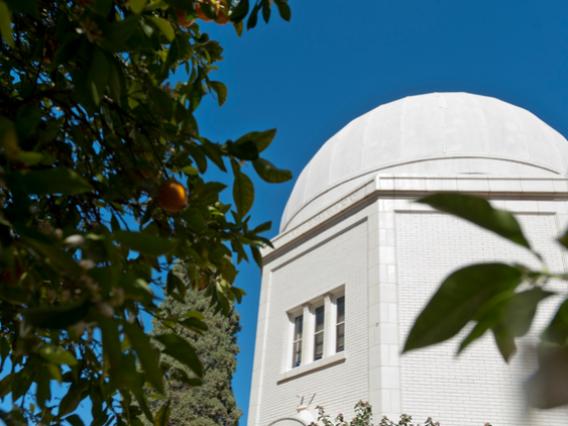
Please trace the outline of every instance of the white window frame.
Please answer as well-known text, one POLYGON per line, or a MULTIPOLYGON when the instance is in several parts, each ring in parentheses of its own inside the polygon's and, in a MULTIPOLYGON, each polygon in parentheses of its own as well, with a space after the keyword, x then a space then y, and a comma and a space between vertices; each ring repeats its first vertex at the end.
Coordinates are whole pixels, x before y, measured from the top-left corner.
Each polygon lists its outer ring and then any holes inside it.
POLYGON ((293 370, 312 363, 324 361, 328 358, 336 354, 345 352, 347 331, 346 328, 347 307, 344 303, 344 320, 340 323, 337 322, 337 300, 342 297, 347 301, 344 284, 318 297, 312 299, 301 305, 287 311, 289 330, 289 337, 286 349, 285 366, 284 371, 293 370), (337 328, 343 323, 344 331, 344 339, 343 350, 337 352, 337 328), (315 351, 316 334, 323 334, 323 348, 321 357, 317 359, 315 351), (321 330, 316 331, 316 309, 323 307, 324 322, 321 330), (296 340, 295 325, 296 318, 302 316, 302 332, 300 338, 296 340), (301 362, 298 364, 294 362, 296 353, 295 349, 297 341, 301 341, 301 362))

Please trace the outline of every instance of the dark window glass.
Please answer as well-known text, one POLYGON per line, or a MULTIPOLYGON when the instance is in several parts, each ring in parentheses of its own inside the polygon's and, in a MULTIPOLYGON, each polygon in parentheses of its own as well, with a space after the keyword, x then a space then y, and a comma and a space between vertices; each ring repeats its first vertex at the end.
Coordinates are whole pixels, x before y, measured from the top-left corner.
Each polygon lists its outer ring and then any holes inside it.
POLYGON ((323 356, 323 343, 324 345, 323 336, 324 338, 323 332, 322 332, 315 334, 314 351, 314 360, 318 360, 322 358, 323 356))
POLYGON ((342 323, 336 326, 336 352, 340 352, 344 350, 345 331, 344 327, 345 325, 346 324, 342 323))
POLYGON ((315 309, 315 323, 314 346, 314 360, 318 360, 323 357, 324 337, 324 325, 325 317, 324 306, 320 306, 315 309))
POLYGON ((294 340, 297 340, 302 338, 303 326, 303 317, 302 315, 295 317, 294 324, 294 340))
POLYGON ((301 339, 300 341, 294 342, 293 355, 293 367, 296 367, 300 366, 301 362, 301 339))
POLYGON ((336 299, 337 318, 336 327, 336 352, 340 352, 344 350, 345 346, 345 297, 343 296, 336 299))
POLYGON ((294 334, 293 345, 292 368, 300 366, 301 362, 302 350, 302 345, 303 323, 303 315, 300 315, 294 318, 294 334))
POLYGON ((336 302, 337 308, 337 323, 339 323, 344 322, 345 316, 345 297, 343 296, 338 298, 337 298, 336 302))
POLYGON ((319 306, 321 307, 316 308, 315 313, 316 320, 315 329, 316 332, 322 331, 324 326, 324 306, 319 306))

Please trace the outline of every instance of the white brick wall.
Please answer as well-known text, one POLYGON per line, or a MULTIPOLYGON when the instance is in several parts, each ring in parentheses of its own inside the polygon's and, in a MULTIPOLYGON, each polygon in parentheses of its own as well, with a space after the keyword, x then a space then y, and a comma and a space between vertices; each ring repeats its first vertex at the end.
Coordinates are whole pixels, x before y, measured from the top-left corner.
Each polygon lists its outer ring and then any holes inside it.
MULTIPOLYGON (((414 415, 417 420, 432 416, 443 425, 480 426, 489 421, 495 426, 517 426, 523 424, 550 426, 568 424, 567 410, 536 415, 526 422, 521 381, 533 368, 518 355, 509 366, 502 361, 491 336, 486 336, 482 341, 475 343, 456 359, 454 355, 460 340, 455 339, 432 348, 409 353, 401 357, 401 411, 414 415)), ((534 265, 534 259, 525 251, 489 233, 455 218, 437 213, 403 212, 396 215, 396 235, 400 328, 400 340, 402 344, 416 316, 443 278, 457 267, 474 262, 498 260, 523 262, 534 265)), ((563 270, 563 262, 558 248, 552 239, 558 232, 555 215, 522 214, 520 218, 532 243, 544 254, 552 270, 563 270)), ((523 207, 536 210, 536 202, 531 206, 524 203, 523 207)), ((549 304, 545 311, 554 312, 554 307, 549 304)))
POLYGON ((290 253, 270 272, 270 280, 263 282, 263 292, 270 291, 270 311, 267 316, 266 351, 259 385, 260 391, 260 415, 251 412, 251 420, 248 424, 265 426, 279 418, 294 415, 300 400, 298 396, 304 396, 307 402, 315 392, 313 406, 322 405, 332 413, 343 412, 350 416, 354 405, 360 399, 368 399, 367 302, 367 222, 363 221, 345 232, 341 232, 315 247, 310 244, 296 252, 290 253), (346 308, 346 358, 344 362, 278 383, 288 365, 284 365, 284 359, 288 359, 287 352, 291 350, 288 337, 289 324, 286 311, 336 288, 345 284, 346 308))
MULTIPOLYGON (((312 406, 323 405, 330 414, 344 413, 350 418, 355 403, 361 399, 371 401, 377 418, 384 414, 395 418, 404 411, 422 422, 429 415, 439 420, 443 426, 482 426, 487 420, 495 426, 558 426, 568 424, 568 410, 525 413, 520 383, 534 368, 534 359, 519 356, 508 366, 501 360, 491 337, 476 343, 457 359, 453 358, 459 339, 400 357, 400 351, 412 322, 443 278, 458 266, 480 261, 520 261, 536 267, 536 261, 522 249, 459 219, 437 213, 412 201, 412 191, 440 189, 440 178, 400 179, 392 182, 392 191, 384 192, 389 180, 381 177, 374 190, 371 183, 302 225, 276 238, 276 252, 268 250, 263 275, 248 426, 266 426, 277 419, 293 416, 302 395, 307 403, 315 393, 312 406), (285 312, 344 284, 346 299, 346 361, 282 381, 283 375, 289 364, 290 326, 285 312), (344 210, 375 194, 378 198, 345 214, 344 210), (402 183, 407 193, 400 192, 402 183)), ((502 184, 499 191, 509 191, 507 200, 497 201, 496 205, 518 212, 533 245, 544 254, 551 270, 567 270, 566 258, 553 240, 568 223, 567 202, 550 200, 513 200, 510 195, 521 188, 518 181, 510 180, 502 184)), ((487 191, 492 184, 480 179, 456 178, 456 188, 487 191)), ((554 310, 557 301, 551 300, 539 314, 533 336, 554 310)), ((543 194, 552 186, 543 181, 532 189, 543 194)))

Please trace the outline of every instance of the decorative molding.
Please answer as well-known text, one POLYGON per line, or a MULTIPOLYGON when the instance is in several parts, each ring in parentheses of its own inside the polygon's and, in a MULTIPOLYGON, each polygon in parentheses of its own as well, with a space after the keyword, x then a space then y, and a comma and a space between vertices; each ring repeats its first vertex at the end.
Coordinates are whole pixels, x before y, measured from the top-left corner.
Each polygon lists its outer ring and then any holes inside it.
POLYGON ((273 247, 262 249, 263 264, 267 264, 300 243, 311 238, 335 223, 340 219, 368 205, 382 197, 397 198, 418 198, 433 192, 460 192, 487 197, 493 199, 553 200, 568 200, 568 179, 552 178, 507 178, 479 176, 430 177, 402 176, 377 176, 349 194, 293 228, 284 232, 272 239, 273 247))
POLYGON ((347 357, 345 351, 321 359, 292 369, 281 374, 277 381, 277 385, 283 383, 298 377, 306 375, 320 370, 326 368, 345 362, 347 357))

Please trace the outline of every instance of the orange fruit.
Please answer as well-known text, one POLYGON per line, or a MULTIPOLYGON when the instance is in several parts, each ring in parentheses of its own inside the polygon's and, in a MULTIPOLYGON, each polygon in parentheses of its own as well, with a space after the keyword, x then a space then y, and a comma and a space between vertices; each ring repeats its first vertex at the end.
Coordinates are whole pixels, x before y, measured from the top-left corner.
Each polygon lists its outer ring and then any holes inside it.
POLYGON ((187 207, 188 200, 186 188, 175 180, 168 180, 161 185, 158 191, 157 200, 160 207, 169 213, 177 213, 187 207))

